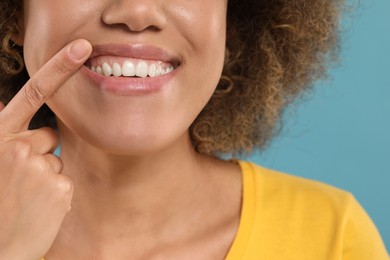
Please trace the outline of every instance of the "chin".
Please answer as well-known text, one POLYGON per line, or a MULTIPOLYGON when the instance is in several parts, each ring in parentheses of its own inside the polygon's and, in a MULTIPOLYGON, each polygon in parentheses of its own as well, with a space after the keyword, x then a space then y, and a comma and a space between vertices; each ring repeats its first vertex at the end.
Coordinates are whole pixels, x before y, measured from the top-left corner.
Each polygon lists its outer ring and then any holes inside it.
POLYGON ((176 129, 169 128, 165 129, 159 128, 145 127, 141 128, 127 127, 123 125, 120 127, 106 126, 108 125, 91 127, 92 124, 66 124, 59 120, 59 129, 62 134, 72 139, 71 144, 75 141, 93 149, 97 149, 103 152, 115 155, 126 156, 145 156, 166 150, 180 140, 186 138, 186 131, 181 133, 176 129))

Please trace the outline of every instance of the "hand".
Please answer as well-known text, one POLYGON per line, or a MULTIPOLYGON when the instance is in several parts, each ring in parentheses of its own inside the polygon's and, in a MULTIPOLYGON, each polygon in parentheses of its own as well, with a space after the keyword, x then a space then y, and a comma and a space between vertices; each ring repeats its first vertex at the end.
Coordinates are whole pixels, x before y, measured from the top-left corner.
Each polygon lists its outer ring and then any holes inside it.
POLYGON ((57 235, 63 220, 70 208, 73 191, 73 185, 68 176, 59 174, 62 169, 62 161, 52 153, 58 144, 58 138, 53 129, 45 128, 29 131, 28 125, 36 111, 52 96, 71 75, 78 71, 93 50, 89 42, 80 39, 73 42, 65 47, 42 67, 22 88, 6 107, 0 102, 0 259, 39 259, 49 250, 57 235))

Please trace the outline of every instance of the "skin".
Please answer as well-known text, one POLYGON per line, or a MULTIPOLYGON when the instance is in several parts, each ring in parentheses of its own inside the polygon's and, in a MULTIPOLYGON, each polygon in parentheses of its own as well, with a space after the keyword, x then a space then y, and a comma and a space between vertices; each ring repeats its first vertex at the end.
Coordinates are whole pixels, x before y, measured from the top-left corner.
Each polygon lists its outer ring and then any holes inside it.
MULTIPOLYGON (((47 194, 56 193, 63 202, 50 234, 43 228, 31 236, 42 240, 33 249, 37 256, 45 254, 48 259, 223 259, 230 248, 238 227, 241 204, 241 172, 235 163, 221 161, 197 154, 192 147, 188 133, 188 128, 212 95, 222 71, 225 41, 227 0, 197 0, 193 1, 177 0, 161 1, 149 0, 123 1, 103 0, 99 1, 81 0, 45 0, 33 1, 25 0, 21 22, 20 42, 24 47, 25 63, 30 75, 34 75, 32 85, 50 90, 36 102, 25 101, 30 98, 19 94, 0 114, 0 121, 16 126, 11 129, 1 129, 0 133, 12 133, 14 140, 18 141, 28 134, 31 147, 38 147, 36 152, 31 152, 31 158, 44 157, 50 166, 52 179, 62 176, 67 179, 54 187, 65 187, 62 196, 54 189, 47 189, 47 194), (88 40, 92 45, 112 43, 146 43, 175 53, 181 60, 181 65, 175 77, 161 92, 151 95, 140 97, 110 95, 91 85, 78 70, 81 64, 73 61, 53 63, 51 58, 70 42, 80 38, 88 40), (28 120, 45 100, 58 117, 61 158, 46 158, 57 144, 53 131, 42 129, 37 132, 26 131, 28 120), (45 140, 48 145, 45 150, 39 148, 45 140), (53 79, 54 70, 62 77, 53 79), (69 209, 70 202, 72 208, 67 215, 64 209, 69 209)), ((46 177, 34 182, 47 187, 46 177)), ((13 146, 4 144, 0 148, 7 152, 13 146)), ((36 210, 30 217, 38 217, 36 210)), ((29 168, 17 170, 19 174, 29 168)), ((48 205, 45 212, 51 212, 48 205)), ((45 198, 43 195, 37 205, 45 198)))
POLYGON ((76 41, 63 49, 54 57, 38 72, 33 76, 7 106, 0 104, 0 172, 1 176, 0 189, 0 221, 1 225, 0 240, 0 259, 37 259, 49 249, 58 232, 65 215, 69 211, 73 192, 73 185, 68 176, 60 174, 63 165, 60 159, 51 154, 59 142, 53 130, 48 128, 31 131, 27 131, 28 123, 39 107, 84 63, 91 51, 91 45, 85 41, 76 41), (76 49, 79 54, 76 60, 70 50, 75 49, 73 43, 82 43, 76 49), (62 64, 68 71, 58 71, 58 64, 62 64), (36 84, 44 79, 45 84, 36 84))

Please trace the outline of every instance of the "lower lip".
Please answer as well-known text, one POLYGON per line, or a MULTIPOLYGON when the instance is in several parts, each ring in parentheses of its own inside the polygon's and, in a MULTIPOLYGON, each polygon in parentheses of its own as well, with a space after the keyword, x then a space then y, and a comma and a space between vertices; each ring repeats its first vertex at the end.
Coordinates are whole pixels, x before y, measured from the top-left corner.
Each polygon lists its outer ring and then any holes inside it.
POLYGON ((118 95, 145 95, 155 93, 161 91, 173 77, 176 73, 177 68, 171 72, 167 74, 161 76, 155 77, 137 78, 121 77, 113 77, 115 76, 107 77, 92 71, 88 67, 84 66, 81 68, 81 72, 88 77, 90 81, 101 89, 108 92, 118 95))

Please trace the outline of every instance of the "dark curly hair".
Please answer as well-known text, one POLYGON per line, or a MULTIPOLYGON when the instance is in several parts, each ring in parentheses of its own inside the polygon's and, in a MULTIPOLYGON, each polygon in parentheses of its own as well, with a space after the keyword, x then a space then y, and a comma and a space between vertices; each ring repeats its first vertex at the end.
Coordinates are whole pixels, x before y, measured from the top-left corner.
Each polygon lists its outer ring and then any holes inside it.
MULTIPOLYGON (((325 77, 327 69, 337 58, 338 50, 340 15, 343 9, 343 0, 266 0, 228 0, 226 57, 222 76, 215 92, 206 106, 190 127, 190 135, 195 149, 201 153, 215 156, 248 154, 256 148, 264 148, 268 142, 279 130, 279 120, 286 106, 295 99, 317 79, 325 77)), ((23 49, 12 42, 11 35, 17 33, 17 26, 14 13, 22 9, 21 1, 13 0, 3 0, 0 4, 0 34, 2 41, 0 48, 0 98, 5 104, 10 100, 29 78, 23 64, 23 49)), ((55 127, 55 116, 46 105, 36 114, 29 127, 35 128, 47 125, 55 127)))

